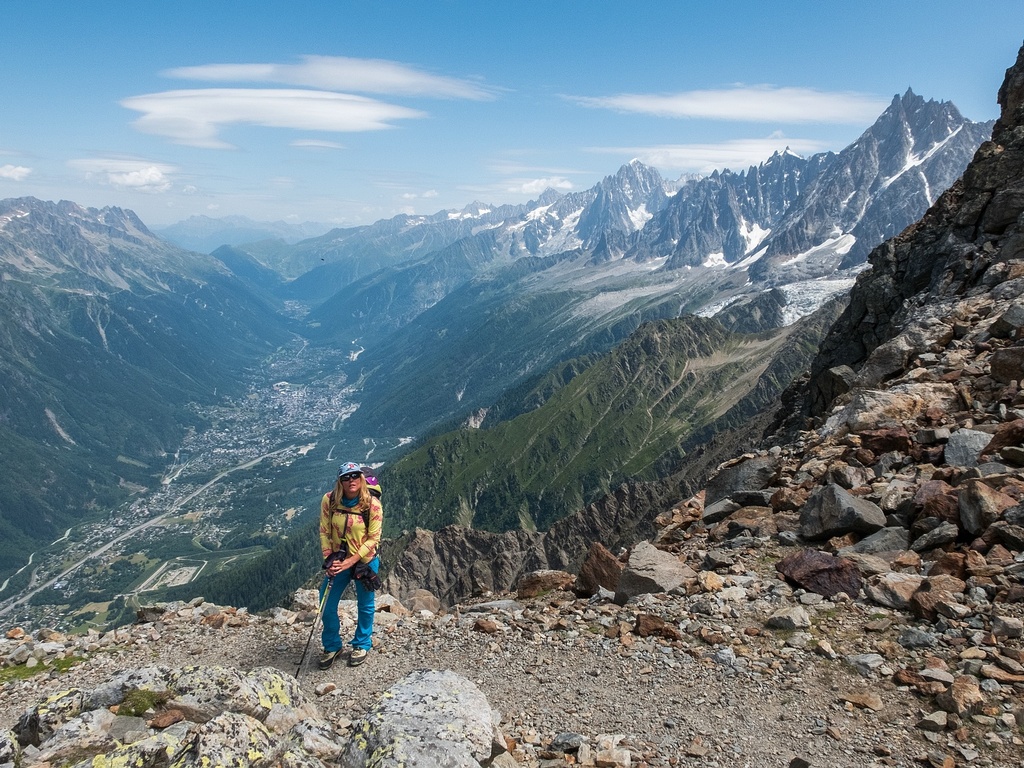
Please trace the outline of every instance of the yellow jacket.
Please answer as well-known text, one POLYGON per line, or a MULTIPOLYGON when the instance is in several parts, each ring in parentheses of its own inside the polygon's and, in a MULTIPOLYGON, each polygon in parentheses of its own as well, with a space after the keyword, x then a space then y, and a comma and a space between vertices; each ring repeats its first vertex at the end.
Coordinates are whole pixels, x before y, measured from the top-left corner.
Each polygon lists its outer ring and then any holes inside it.
POLYGON ((330 492, 322 497, 319 532, 323 557, 328 557, 332 552, 342 551, 351 554, 358 553, 361 562, 369 562, 376 555, 382 534, 383 514, 381 502, 375 497, 371 497, 371 507, 368 526, 364 524, 363 516, 357 511, 350 512, 345 508, 336 506, 332 509, 330 492))

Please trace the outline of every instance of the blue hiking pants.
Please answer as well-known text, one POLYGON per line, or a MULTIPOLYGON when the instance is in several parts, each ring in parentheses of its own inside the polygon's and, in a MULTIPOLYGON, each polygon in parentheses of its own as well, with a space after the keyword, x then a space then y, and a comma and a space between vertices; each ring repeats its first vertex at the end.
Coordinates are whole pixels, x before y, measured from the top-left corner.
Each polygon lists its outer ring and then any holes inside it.
MULTIPOLYGON (((375 593, 365 588, 361 581, 353 578, 355 566, 349 569, 341 572, 334 576, 323 610, 322 621, 322 646, 325 651, 330 652, 341 651, 343 644, 340 635, 340 622, 338 610, 339 602, 350 581, 355 581, 357 605, 357 622, 355 635, 351 643, 352 647, 370 650, 372 643, 372 636, 375 608, 375 593)), ((379 557, 375 557, 368 565, 376 574, 379 570, 379 557)), ((328 586, 329 580, 325 578, 319 593, 319 600, 323 600, 324 591, 328 586)))

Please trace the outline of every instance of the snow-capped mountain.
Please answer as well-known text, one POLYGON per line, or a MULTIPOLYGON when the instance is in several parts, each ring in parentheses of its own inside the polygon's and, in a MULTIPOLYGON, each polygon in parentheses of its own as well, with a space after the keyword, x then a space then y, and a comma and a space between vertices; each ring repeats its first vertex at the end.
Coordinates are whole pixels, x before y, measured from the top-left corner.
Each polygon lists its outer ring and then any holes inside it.
POLYGON ((727 170, 684 185, 659 216, 653 218, 626 253, 635 260, 666 258, 665 268, 744 264, 755 281, 768 285, 781 285, 828 276, 838 270, 859 267, 873 247, 913 223, 962 172, 980 144, 989 136, 992 124, 967 121, 950 102, 927 101, 909 90, 901 97, 897 95, 875 123, 839 154, 823 153, 805 159, 786 150, 739 174, 727 170))
POLYGON ((822 276, 835 269, 861 266, 872 248, 912 224, 961 175, 980 144, 991 135, 992 123, 976 123, 965 119, 952 103, 924 99, 909 90, 901 97, 896 97, 875 123, 852 144, 827 162, 806 189, 798 204, 791 206, 765 243, 764 255, 750 271, 753 278, 776 284, 788 282, 793 278, 822 276))
POLYGON ((734 264, 756 251, 781 218, 802 196, 810 180, 818 174, 831 155, 825 154, 806 159, 788 151, 776 153, 766 161, 740 174, 727 170, 685 184, 668 203, 663 213, 651 222, 635 240, 628 255, 638 261, 666 258, 665 269, 710 265, 734 264))

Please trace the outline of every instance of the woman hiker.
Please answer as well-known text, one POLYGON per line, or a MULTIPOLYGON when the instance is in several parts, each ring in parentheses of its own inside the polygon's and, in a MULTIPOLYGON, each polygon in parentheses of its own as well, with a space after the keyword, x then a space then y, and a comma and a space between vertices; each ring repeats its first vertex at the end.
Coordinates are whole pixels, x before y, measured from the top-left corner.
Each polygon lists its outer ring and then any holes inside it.
MULTIPOLYGON (((323 604, 322 655, 319 662, 320 669, 328 669, 343 648, 338 611, 339 600, 350 581, 355 580, 357 604, 357 624, 349 662, 350 667, 362 664, 371 646, 375 607, 374 590, 381 584, 378 577, 379 561, 377 550, 380 542, 383 518, 382 506, 378 497, 372 494, 362 467, 352 461, 341 465, 334 489, 322 497, 319 532, 326 576, 320 591, 320 600, 323 604), (325 602, 323 590, 329 590, 325 602)), ((372 485, 378 487, 374 478, 372 485)))

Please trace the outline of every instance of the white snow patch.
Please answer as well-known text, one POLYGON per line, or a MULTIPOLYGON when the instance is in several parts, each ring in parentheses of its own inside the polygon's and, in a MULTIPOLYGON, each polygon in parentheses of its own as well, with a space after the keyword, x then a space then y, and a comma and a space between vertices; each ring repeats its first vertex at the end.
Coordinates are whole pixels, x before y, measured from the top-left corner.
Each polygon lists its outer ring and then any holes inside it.
POLYGON ((907 159, 903 167, 894 175, 882 181, 880 189, 885 189, 908 171, 924 163, 938 152, 962 130, 962 125, 948 135, 945 139, 932 145, 928 150, 919 155, 910 154, 907 159))
POLYGON ((771 229, 764 229, 755 223, 749 223, 743 222, 740 233, 746 244, 743 254, 749 254, 757 248, 771 232, 771 229))
POLYGON ((701 317, 711 317, 727 307, 738 301, 742 297, 738 296, 735 296, 706 305, 698 310, 694 314, 701 317))
POLYGON ((647 211, 646 204, 642 204, 638 209, 629 209, 628 214, 629 218, 635 230, 639 230, 643 228, 647 222, 653 217, 653 214, 647 211))
POLYGON ((14 210, 6 214, 0 216, 0 230, 2 230, 6 225, 8 223, 14 219, 29 216, 29 211, 14 210))
POLYGON ((476 235, 482 232, 500 228, 504 225, 503 221, 491 224, 485 224, 478 226, 472 228, 471 233, 472 235, 476 235))
POLYGON ((742 260, 730 266, 734 269, 745 269, 760 259, 767 252, 767 246, 764 246, 742 260))
MULTIPOLYGON (((540 220, 546 216, 553 204, 538 207, 534 209, 527 214, 526 219, 528 221, 540 220)), ((553 213, 552 214, 557 218, 557 214, 553 213)))
POLYGON ((813 260, 820 257, 841 256, 848 253, 856 242, 856 237, 851 234, 847 233, 829 239, 822 243, 785 260, 782 264, 788 265, 808 260, 813 260))
POLYGON ((710 268, 719 267, 724 268, 728 265, 725 259, 724 252, 716 252, 708 255, 708 256, 702 264, 702 266, 710 268))
POLYGON ((855 277, 840 279, 824 279, 799 282, 779 287, 786 297, 787 304, 783 311, 783 320, 785 325, 789 325, 803 317, 812 313, 833 297, 850 291, 855 282, 855 277))

